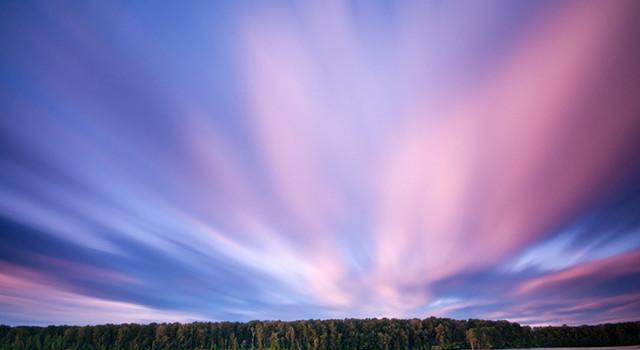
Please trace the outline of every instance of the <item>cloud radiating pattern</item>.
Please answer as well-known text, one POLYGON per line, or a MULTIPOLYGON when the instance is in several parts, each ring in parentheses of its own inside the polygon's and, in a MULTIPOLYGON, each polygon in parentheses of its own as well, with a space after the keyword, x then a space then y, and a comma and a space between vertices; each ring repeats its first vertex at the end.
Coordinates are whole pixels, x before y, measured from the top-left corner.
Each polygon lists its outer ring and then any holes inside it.
POLYGON ((529 324, 571 324, 631 320, 640 318, 640 138, 640 74, 640 45, 636 40, 639 6, 634 1, 488 2, 465 4, 432 2, 364 3, 330 1, 305 3, 191 4, 178 8, 170 4, 3 4, 1 10, 0 97, 4 105, 0 128, 0 323, 25 324, 324 318, 331 317, 411 317, 440 316, 508 319, 529 324))

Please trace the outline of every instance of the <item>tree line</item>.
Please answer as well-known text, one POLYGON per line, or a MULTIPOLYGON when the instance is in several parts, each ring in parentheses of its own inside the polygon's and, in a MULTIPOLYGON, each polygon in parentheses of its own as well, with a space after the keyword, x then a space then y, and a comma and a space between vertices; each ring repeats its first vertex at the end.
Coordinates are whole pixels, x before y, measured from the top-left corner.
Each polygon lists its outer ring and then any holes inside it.
POLYGON ((366 319, 279 321, 221 322, 172 323, 130 324, 111 324, 91 326, 50 326, 46 327, 24 326, 0 326, 0 350, 160 350, 187 349, 246 350, 251 349, 268 350, 442 350, 538 347, 570 347, 635 345, 640 344, 640 321, 610 324, 574 326, 530 327, 507 321, 461 320, 431 317, 426 319, 366 319))

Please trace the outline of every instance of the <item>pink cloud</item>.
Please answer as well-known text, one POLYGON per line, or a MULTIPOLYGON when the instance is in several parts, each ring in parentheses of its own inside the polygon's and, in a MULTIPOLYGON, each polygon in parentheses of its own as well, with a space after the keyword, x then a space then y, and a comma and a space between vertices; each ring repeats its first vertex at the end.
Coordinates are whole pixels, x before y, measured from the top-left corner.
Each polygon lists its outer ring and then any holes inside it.
POLYGON ((600 283, 604 280, 609 280, 618 277, 635 273, 640 273, 640 252, 634 251, 625 254, 591 262, 585 263, 553 273, 525 281, 517 290, 517 294, 523 294, 538 293, 542 291, 557 292, 567 291, 568 286, 575 286, 584 284, 593 285, 600 283))
POLYGON ((205 319, 201 316, 184 312, 156 309, 146 306, 133 303, 105 299, 79 294, 67 289, 56 281, 36 271, 13 265, 1 263, 2 271, 0 275, 0 307, 3 311, 3 319, 14 324, 29 323, 52 324, 50 322, 74 324, 126 323, 131 322, 143 323, 156 322, 191 322, 205 319))
MULTIPOLYGON (((622 59, 620 72, 606 60, 622 48, 611 39, 627 32, 629 23, 623 6, 598 2, 568 6, 551 18, 540 20, 501 65, 496 65, 488 80, 470 88, 468 94, 451 96, 436 105, 420 101, 409 113, 408 122, 395 133, 380 174, 376 242, 377 281, 393 289, 417 281, 432 282, 459 272, 476 270, 496 263, 545 235, 568 218, 584 209, 584 205, 602 194, 621 178, 616 169, 634 155, 630 151, 640 129, 640 121, 636 116, 639 109, 638 103, 625 89, 624 66, 632 63, 622 59), (604 92, 607 98, 593 100, 604 92)), ((424 294, 415 300, 415 306, 429 298, 424 294)))

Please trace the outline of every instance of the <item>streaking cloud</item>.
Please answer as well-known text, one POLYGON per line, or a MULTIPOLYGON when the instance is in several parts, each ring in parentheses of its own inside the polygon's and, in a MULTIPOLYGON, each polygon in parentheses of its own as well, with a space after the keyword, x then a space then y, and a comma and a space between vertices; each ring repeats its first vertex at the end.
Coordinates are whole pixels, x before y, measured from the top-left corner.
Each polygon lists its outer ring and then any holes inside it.
POLYGON ((606 1, 441 3, 437 2, 360 3, 335 1, 297 3, 203 4, 4 4, 0 13, 0 97, 3 107, 0 129, 0 323, 26 324, 325 318, 330 317, 413 317, 502 318, 529 324, 572 324, 630 320, 640 318, 640 161, 640 92, 638 26, 639 5, 632 1, 606 1))

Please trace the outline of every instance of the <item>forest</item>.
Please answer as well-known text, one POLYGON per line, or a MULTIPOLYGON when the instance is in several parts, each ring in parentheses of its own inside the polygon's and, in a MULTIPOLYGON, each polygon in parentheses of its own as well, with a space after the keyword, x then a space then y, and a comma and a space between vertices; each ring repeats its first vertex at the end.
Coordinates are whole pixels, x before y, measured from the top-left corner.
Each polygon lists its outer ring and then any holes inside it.
POLYGON ((572 347, 634 345, 640 344, 640 321, 598 325, 530 327, 507 321, 463 320, 430 317, 425 319, 366 319, 279 321, 222 322, 127 324, 111 324, 91 326, 50 326, 46 327, 24 326, 0 326, 0 350, 128 350, 203 349, 318 350, 406 350, 441 350, 540 347, 572 347))

